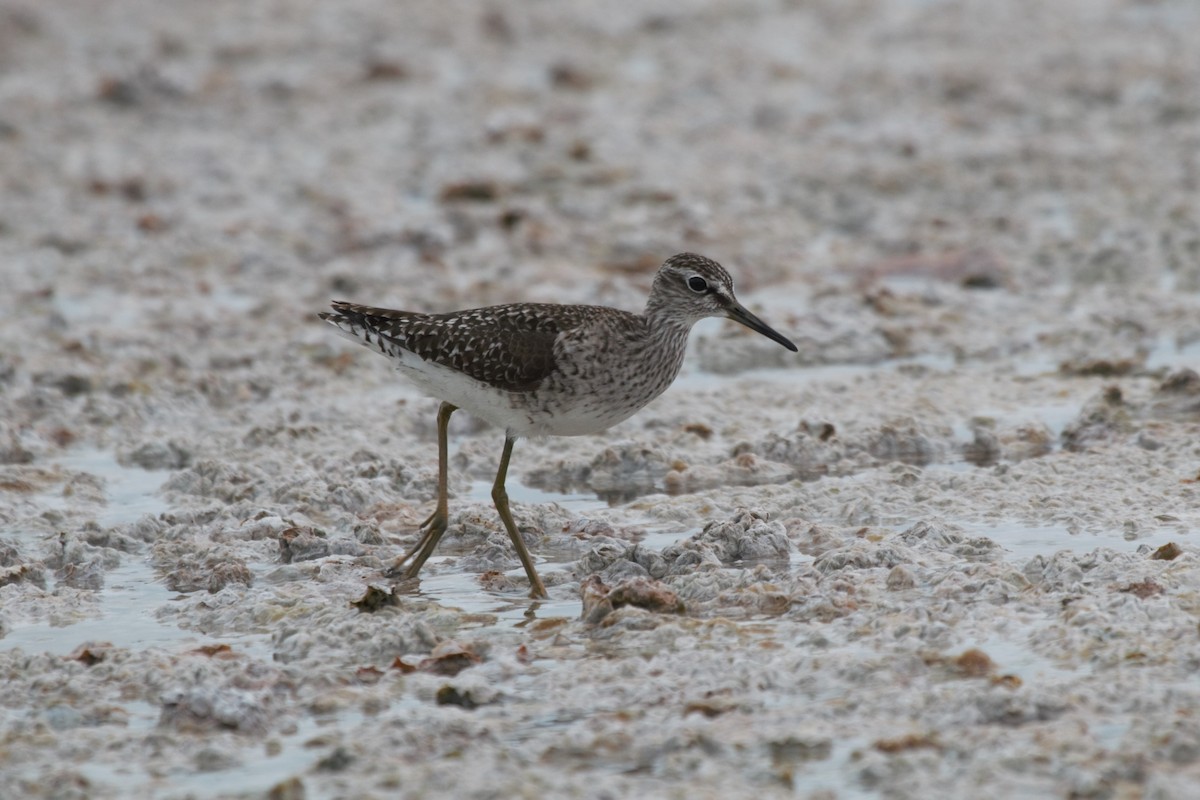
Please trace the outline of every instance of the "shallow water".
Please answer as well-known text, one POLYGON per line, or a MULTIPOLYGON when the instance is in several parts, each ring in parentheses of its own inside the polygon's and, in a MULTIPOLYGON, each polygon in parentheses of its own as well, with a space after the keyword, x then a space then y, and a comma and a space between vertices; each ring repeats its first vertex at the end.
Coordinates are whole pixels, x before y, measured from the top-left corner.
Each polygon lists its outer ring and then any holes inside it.
POLYGON ((1072 533, 1064 526, 1035 527, 1010 523, 1000 523, 995 525, 961 524, 963 529, 973 535, 989 537, 1004 549, 1010 562, 1022 563, 1036 555, 1049 556, 1062 550, 1075 554, 1087 553, 1100 548, 1132 553, 1144 546, 1156 548, 1181 538, 1179 531, 1164 529, 1129 540, 1123 535, 1105 535, 1088 532, 1072 533))
MULTIPOLYGON (((124 553, 119 566, 106 572, 104 588, 96 593, 100 608, 95 618, 62 627, 44 623, 15 625, 0 642, 0 648, 67 655, 85 642, 109 642, 121 649, 179 652, 204 644, 226 643, 243 652, 270 660, 271 647, 269 635, 209 638, 158 621, 157 611, 177 600, 163 585, 144 556, 124 553)), ((345 735, 364 729, 364 714, 354 709, 315 717, 303 716, 272 736, 270 749, 250 750, 237 765, 215 769, 182 769, 149 778, 140 768, 93 761, 79 765, 80 774, 99 786, 120 786, 165 797, 211 798, 265 791, 292 776, 307 773, 328 752, 307 742, 323 734, 345 735)), ((552 590, 550 600, 533 601, 520 594, 482 590, 475 574, 452 570, 440 571, 435 567, 453 556, 434 556, 414 593, 476 617, 461 628, 476 633, 520 630, 538 620, 579 618, 579 597, 552 590)), ((1060 550, 1083 554, 1099 547, 1132 553, 1143 545, 1155 547, 1179 537, 1179 531, 1168 527, 1129 541, 1122 532, 1071 534, 1065 526, 1032 526, 1003 521, 994 524, 958 523, 967 534, 988 537, 1004 548, 1006 558, 1018 564, 1036 555, 1048 556, 1060 550)), ((55 460, 67 472, 85 472, 103 479, 105 506, 95 514, 104 525, 121 525, 167 508, 156 492, 170 474, 120 466, 110 453, 82 450, 55 460)), ((981 649, 996 663, 999 674, 1012 675, 1029 684, 1079 675, 1091 668, 1041 657, 1029 644, 1037 626, 1010 625, 1004 632, 963 644, 981 649)), ((857 781, 858 763, 870 739, 834 739, 828 754, 813 758, 805 755, 796 767, 799 784, 806 792, 824 788, 850 798, 876 796, 857 781)), ((555 503, 581 518, 611 515, 611 504, 586 494, 557 494, 513 482, 508 491, 516 504, 555 503)), ((677 524, 638 520, 636 513, 623 521, 645 529, 639 544, 658 551, 697 532, 677 524)), ((159 709, 140 700, 121 704, 129 727, 148 730, 158 724, 159 709)), ((535 554, 543 576, 570 567, 577 554, 564 553, 559 557, 535 554)), ((1095 735, 1109 743, 1119 742, 1129 728, 1126 721, 1114 720, 1098 727, 1095 735)), ((476 480, 463 500, 491 505, 490 482, 476 480)), ((51 487, 35 499, 38 503, 57 508, 62 500, 61 487, 51 487)), ((531 735, 555 728, 569 729, 576 719, 547 719, 531 735)), ((973 469, 964 463, 938 464, 932 469, 954 472, 973 469)), ((571 669, 570 661, 544 662, 542 671, 571 669)), ((508 572, 520 582, 524 574, 519 566, 508 572)), ((792 558, 793 568, 810 560, 799 556, 792 558)), ((864 649, 863 661, 877 657, 864 649)), ((396 702, 422 702, 411 697, 396 702)), ((507 736, 520 738, 519 730, 507 736)))
MULTIPOLYGON (((96 617, 67 625, 57 625, 50 622, 24 623, 16 622, 0 641, 0 650, 19 648, 28 651, 66 655, 85 642, 108 642, 118 647, 139 648, 196 641, 195 634, 158 622, 155 611, 172 598, 143 553, 120 553, 120 565, 104 573, 104 587, 94 594, 100 605, 96 617)), ((105 504, 91 516, 105 528, 128 524, 147 514, 156 515, 169 507, 157 492, 171 473, 164 470, 148 470, 120 465, 112 453, 96 449, 79 449, 55 458, 52 464, 66 473, 86 473, 102 479, 105 504)), ((68 506, 59 484, 30 497, 32 501, 46 508, 62 510, 68 506)), ((19 540, 25 535, 21 530, 11 529, 0 532, 19 540)), ((47 574, 47 592, 55 591, 55 578, 47 574)))
MULTIPOLYGON (((62 627, 45 622, 14 625, 0 641, 0 650, 13 648, 66 655, 85 641, 105 641, 120 647, 194 646, 209 639, 158 621, 156 611, 174 599, 143 555, 124 553, 119 566, 105 573, 105 587, 96 594, 100 608, 96 618, 62 627)), ((1064 526, 1031 526, 1010 522, 987 524, 961 522, 956 524, 971 535, 988 537, 1001 546, 1009 560, 1020 563, 1036 555, 1048 556, 1061 550, 1082 554, 1101 547, 1132 553, 1145 544, 1153 548, 1181 538, 1180 531, 1166 526, 1129 540, 1121 531, 1106 535, 1087 532, 1073 534, 1064 526)), ((157 514, 168 507, 157 491, 172 473, 121 466, 111 453, 83 448, 55 459, 54 464, 68 472, 86 472, 103 480, 106 505, 95 514, 98 522, 108 527, 129 523, 146 514, 157 514)), ((416 594, 435 598, 442 604, 468 612, 495 615, 498 627, 520 627, 533 618, 578 616, 579 609, 577 597, 552 598, 531 605, 525 598, 481 590, 473 573, 431 570, 423 576, 416 594)), ((586 494, 560 494, 512 482, 508 491, 515 504, 555 503, 582 519, 604 515, 611 507, 608 502, 586 494)), ((658 551, 695 534, 696 530, 634 517, 624 521, 645 530, 638 544, 658 551)), ((476 480, 464 500, 491 505, 491 483, 476 480)), ((536 554, 540 571, 548 573, 571 566, 576 554, 560 559, 536 554)), ((36 502, 50 508, 63 507, 62 487, 54 486, 33 497, 36 502)), ((972 469, 964 462, 936 465, 937 470, 972 469)), ((1044 416, 1062 422, 1061 408, 1048 407, 1044 416)), ((524 577, 520 566, 508 571, 515 579, 524 577)), ((451 557, 436 555, 429 561, 433 566, 451 557)), ((20 537, 19 530, 0 532, 20 537)), ((48 580, 48 591, 53 591, 52 578, 48 580)))
MULTIPOLYGON (((136 793, 145 793, 165 800, 260 796, 279 783, 309 770, 326 754, 322 749, 308 746, 310 740, 333 727, 342 726, 358 727, 364 717, 361 713, 348 711, 331 718, 301 717, 291 730, 246 748, 240 764, 222 769, 177 770, 148 779, 138 765, 120 766, 94 761, 82 765, 80 771, 84 776, 100 785, 120 787, 132 797, 136 793)), ((159 710, 151 709, 156 724, 159 710)))
POLYGON ((1200 337, 1189 341, 1181 341, 1173 337, 1163 336, 1158 339, 1157 344, 1149 354, 1146 363, 1146 368, 1152 370, 1163 368, 1176 369, 1180 368, 1195 369, 1200 368, 1200 337))

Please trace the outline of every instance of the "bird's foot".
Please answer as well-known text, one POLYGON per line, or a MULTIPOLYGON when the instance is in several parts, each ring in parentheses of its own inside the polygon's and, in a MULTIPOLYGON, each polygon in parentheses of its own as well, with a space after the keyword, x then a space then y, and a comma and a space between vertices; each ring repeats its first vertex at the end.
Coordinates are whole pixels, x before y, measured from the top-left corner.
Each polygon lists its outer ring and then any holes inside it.
POLYGON ((424 563, 432 553, 448 525, 447 515, 436 510, 418 527, 421 535, 414 547, 386 568, 383 575, 390 579, 410 579, 416 577, 424 563), (413 558, 412 563, 405 566, 413 558))

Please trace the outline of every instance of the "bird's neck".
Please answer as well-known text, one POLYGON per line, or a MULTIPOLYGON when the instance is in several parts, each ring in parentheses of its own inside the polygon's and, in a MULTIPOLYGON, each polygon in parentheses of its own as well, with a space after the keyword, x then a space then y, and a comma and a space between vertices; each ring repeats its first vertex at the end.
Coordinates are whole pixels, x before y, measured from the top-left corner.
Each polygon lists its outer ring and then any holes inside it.
POLYGON ((653 297, 648 302, 643 315, 646 325, 646 339, 664 345, 670 345, 680 348, 684 347, 688 336, 694 324, 695 320, 682 316, 668 308, 655 302, 653 297))
POLYGON ((673 304, 659 296, 657 292, 652 292, 643 311, 643 315, 652 327, 677 327, 689 332, 696 320, 679 314, 678 309, 673 304))

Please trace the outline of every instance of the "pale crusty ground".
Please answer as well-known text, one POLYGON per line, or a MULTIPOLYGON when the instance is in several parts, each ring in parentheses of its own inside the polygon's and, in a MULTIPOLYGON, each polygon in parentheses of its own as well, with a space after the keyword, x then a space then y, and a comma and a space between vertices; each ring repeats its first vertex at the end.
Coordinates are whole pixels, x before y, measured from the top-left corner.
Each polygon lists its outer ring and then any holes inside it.
POLYGON ((507 2, 4 2, 0 15, 0 796, 41 798, 214 797, 1190 797, 1200 776, 1200 566, 1194 537, 1200 517, 1200 295, 1200 8, 1188 0, 706 2, 596 5, 507 2), (345 344, 314 317, 334 297, 433 311, 525 299, 639 307, 656 264, 684 248, 715 256, 737 277, 741 299, 798 343, 799 356, 725 322, 699 326, 685 376, 660 400, 604 436, 519 442, 509 479, 517 514, 552 596, 534 605, 487 497, 501 435, 455 417, 451 531, 423 581, 374 612, 354 605, 410 541, 435 492, 434 402, 401 382, 378 356, 345 344), (596 577, 644 603, 611 610, 596 577))

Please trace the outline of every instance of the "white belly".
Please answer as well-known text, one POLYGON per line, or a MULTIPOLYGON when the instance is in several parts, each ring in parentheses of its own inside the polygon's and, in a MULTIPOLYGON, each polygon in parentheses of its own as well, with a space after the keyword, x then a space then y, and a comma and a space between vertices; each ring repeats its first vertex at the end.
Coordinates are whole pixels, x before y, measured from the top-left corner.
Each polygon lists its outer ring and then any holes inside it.
POLYGON ((518 437, 587 435, 601 432, 633 415, 657 395, 629 398, 613 403, 612 391, 578 391, 567 397, 549 388, 531 392, 512 392, 498 389, 467 376, 456 370, 426 361, 410 353, 405 353, 396 368, 428 395, 447 402, 518 437))

